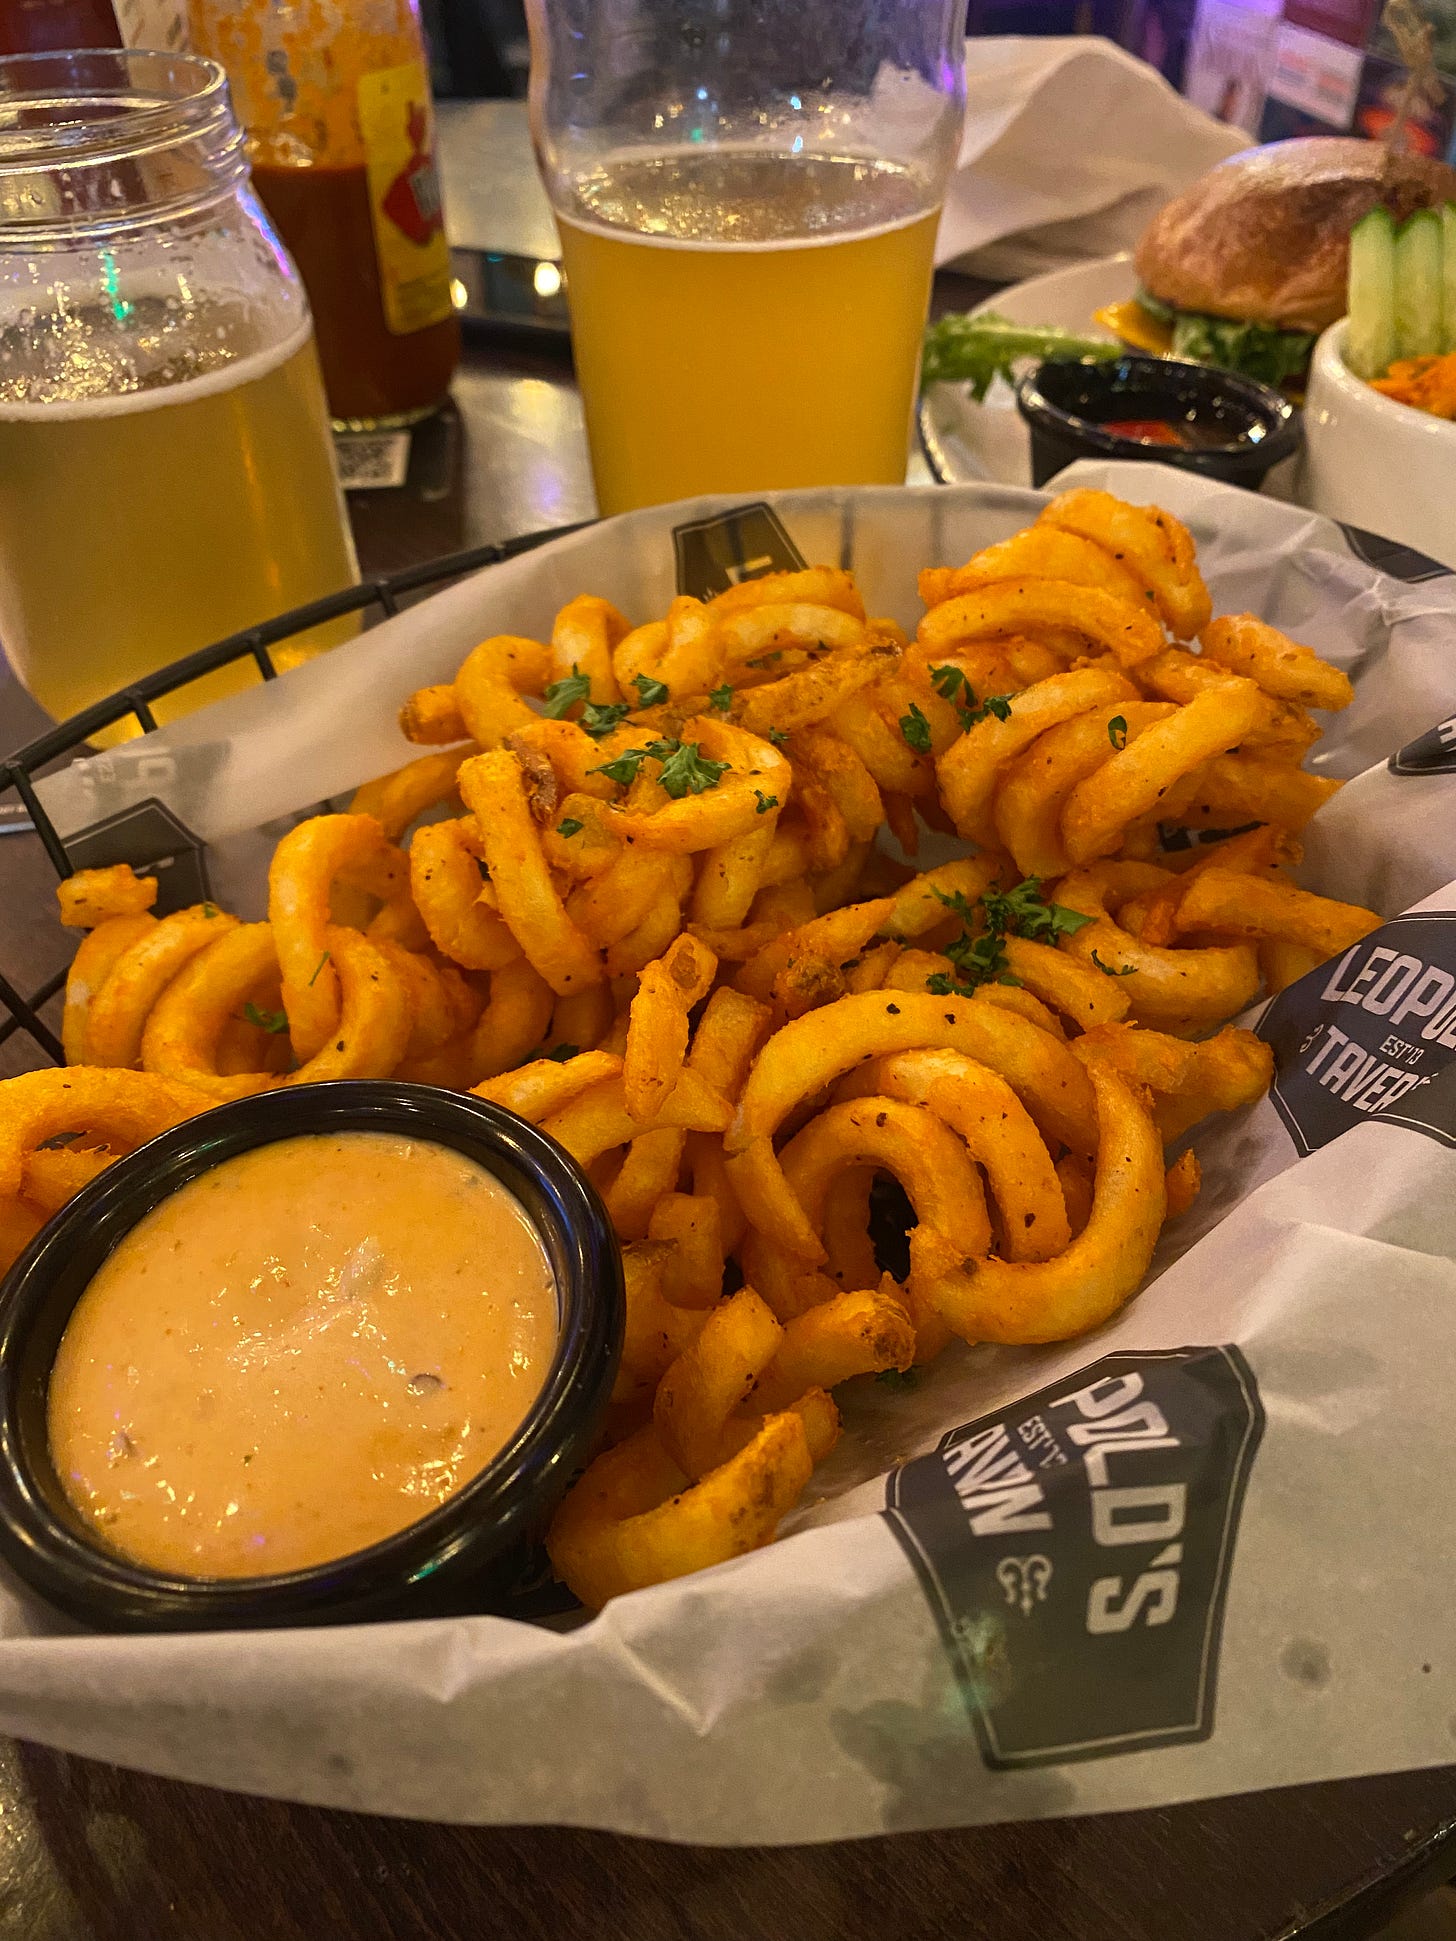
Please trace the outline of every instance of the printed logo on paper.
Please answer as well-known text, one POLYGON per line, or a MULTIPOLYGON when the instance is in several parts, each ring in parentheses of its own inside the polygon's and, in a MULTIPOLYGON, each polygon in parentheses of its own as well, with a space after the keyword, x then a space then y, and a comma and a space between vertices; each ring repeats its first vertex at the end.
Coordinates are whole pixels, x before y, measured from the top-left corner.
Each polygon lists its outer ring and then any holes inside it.
POLYGON ((1389 771, 1397 775, 1412 776, 1456 771, 1456 716, 1451 716, 1401 748, 1388 760, 1389 771))
POLYGON ((772 508, 761 502, 737 507, 728 512, 674 528, 678 593, 706 600, 738 584, 772 572, 802 570, 807 563, 772 508))
POLYGON ((159 917, 210 898, 205 844, 160 800, 148 798, 65 839, 66 854, 75 869, 105 867, 128 862, 139 875, 156 875, 159 887, 154 912, 159 917))
POLYGON ((1344 522, 1337 522, 1355 556, 1388 576, 1407 584, 1417 584, 1449 575, 1451 570, 1430 557, 1400 543, 1344 522))
POLYGON ((1061 1763, 1205 1739, 1212 1731, 1223 1607, 1245 1486, 1265 1423, 1254 1376, 1236 1347, 1225 1346, 1111 1355, 998 1413, 949 1432, 932 1453, 907 1464, 888 1478, 886 1517, 916 1572, 936 1619, 988 1767, 1006 1769, 1061 1763))
POLYGON ((1417 912, 1387 922, 1332 963, 1322 964, 1273 1000, 1257 1029, 1274 1050, 1276 1073, 1270 1096, 1300 1152, 1306 1155, 1353 1126, 1376 1116, 1426 1133, 1456 1147, 1456 1083, 1439 1081, 1456 1056, 1456 912, 1417 912))

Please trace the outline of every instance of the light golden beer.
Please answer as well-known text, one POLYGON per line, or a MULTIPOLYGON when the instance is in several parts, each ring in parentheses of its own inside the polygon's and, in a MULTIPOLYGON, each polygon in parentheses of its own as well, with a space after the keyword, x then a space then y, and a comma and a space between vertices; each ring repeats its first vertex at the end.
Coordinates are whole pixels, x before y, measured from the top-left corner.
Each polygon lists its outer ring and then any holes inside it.
MULTIPOLYGON (((189 652, 356 581, 357 569, 334 473, 326 414, 311 333, 307 329, 274 351, 234 361, 188 381, 109 396, 36 404, 16 402, 0 390, 0 641, 26 688, 59 720, 189 652)), ((260 678, 249 663, 207 676, 156 705, 159 720, 185 712, 260 678)), ((357 632, 352 615, 278 651, 280 668, 357 632)))
POLYGON ((620 163, 577 184, 573 213, 558 213, 570 301, 575 362, 583 395, 599 508, 608 513, 703 492, 846 483, 897 483, 905 476, 912 399, 929 290, 938 211, 912 173, 894 163, 722 151, 620 163))

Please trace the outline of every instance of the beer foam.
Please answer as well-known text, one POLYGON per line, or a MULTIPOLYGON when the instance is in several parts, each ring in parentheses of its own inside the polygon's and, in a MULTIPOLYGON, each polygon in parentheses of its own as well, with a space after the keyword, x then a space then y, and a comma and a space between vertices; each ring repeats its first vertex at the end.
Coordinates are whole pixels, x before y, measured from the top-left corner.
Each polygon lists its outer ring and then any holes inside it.
POLYGON ((297 354, 312 338, 312 323, 308 321, 282 345, 227 362, 216 369, 175 384, 164 384, 93 397, 37 402, 0 397, 0 422, 43 423, 104 419, 199 402, 208 396, 236 389, 270 375, 297 354))
POLYGON ((871 241, 913 226, 939 214, 938 204, 886 222, 860 228, 788 236, 780 238, 744 240, 729 238, 698 239, 638 230, 620 225, 593 222, 557 211, 557 221, 575 230, 609 241, 663 250, 748 256, 842 246, 871 241))
POLYGON ((746 148, 727 148, 709 152, 666 151, 610 160, 576 183, 572 211, 557 210, 559 220, 576 230, 609 240, 671 250, 755 255, 863 243, 921 223, 937 213, 939 205, 913 171, 901 165, 855 157, 790 154, 746 148), (725 216, 731 218, 740 233, 723 233, 725 216))

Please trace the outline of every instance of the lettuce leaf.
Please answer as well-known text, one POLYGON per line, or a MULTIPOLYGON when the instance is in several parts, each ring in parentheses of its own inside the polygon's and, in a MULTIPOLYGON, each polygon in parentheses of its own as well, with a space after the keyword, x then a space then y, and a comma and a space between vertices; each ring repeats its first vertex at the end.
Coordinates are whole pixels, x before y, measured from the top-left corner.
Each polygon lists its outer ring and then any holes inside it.
POLYGON ((944 316, 926 330, 921 373, 922 388, 937 382, 965 382, 978 402, 983 399, 997 374, 1014 381, 1014 365, 1027 360, 1110 360, 1125 354, 1121 344, 1077 335, 1061 329, 1020 325, 992 312, 974 315, 956 314, 944 316))
POLYGON ((1314 345, 1314 336, 1251 322, 1241 322, 1177 310, 1173 314, 1172 356, 1179 359, 1206 364, 1238 373, 1276 388, 1304 372, 1314 345))

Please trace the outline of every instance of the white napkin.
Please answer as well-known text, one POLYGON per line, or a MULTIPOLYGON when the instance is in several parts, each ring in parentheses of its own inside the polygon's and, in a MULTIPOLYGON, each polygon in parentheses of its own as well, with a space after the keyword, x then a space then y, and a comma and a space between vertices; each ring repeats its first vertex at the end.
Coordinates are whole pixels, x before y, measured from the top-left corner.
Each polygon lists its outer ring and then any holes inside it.
POLYGON ((1078 36, 1059 38, 991 37, 967 41, 967 109, 959 161, 948 190, 936 248, 936 264, 1009 281, 1133 247, 1156 209, 1224 157, 1250 145, 1245 132, 1215 120, 1179 96, 1155 70, 1105 39, 1078 36))

